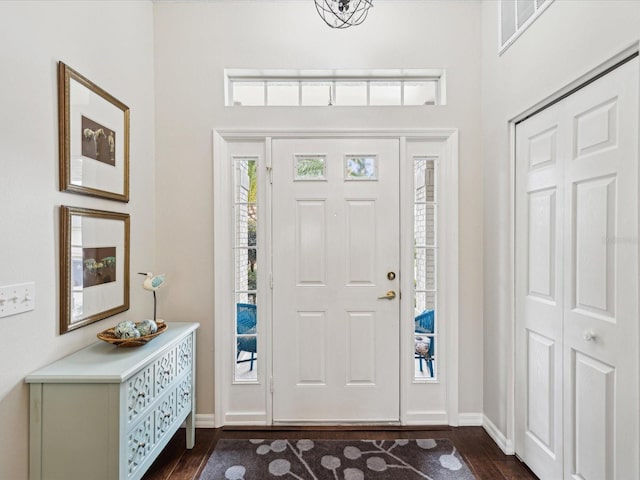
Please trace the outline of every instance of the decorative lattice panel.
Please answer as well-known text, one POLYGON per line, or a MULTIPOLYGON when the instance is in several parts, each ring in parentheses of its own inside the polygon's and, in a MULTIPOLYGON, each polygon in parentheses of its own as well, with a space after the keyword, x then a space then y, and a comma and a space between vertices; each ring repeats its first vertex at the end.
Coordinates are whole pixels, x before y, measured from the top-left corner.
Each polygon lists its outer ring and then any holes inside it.
POLYGON ((177 415, 181 415, 185 409, 191 409, 191 380, 191 373, 186 378, 179 383, 177 390, 177 415))
POLYGON ((192 338, 188 336, 183 342, 179 344, 177 354, 177 375, 181 374, 186 370, 191 370, 192 362, 193 351, 192 342, 192 338))
POLYGON ((155 361, 154 365, 155 367, 155 394, 159 395, 167 389, 172 382, 176 375, 176 354, 177 350, 174 348, 159 359, 155 361))
POLYGON ((170 428, 176 418, 176 391, 173 391, 162 401, 156 410, 155 419, 155 425, 156 439, 161 439, 170 428))
POLYGON ((153 379, 153 369, 151 364, 129 380, 126 385, 127 407, 127 419, 129 423, 133 422, 150 404, 154 398, 153 379))
POLYGON ((128 463, 128 477, 132 476, 144 461, 154 445, 154 431, 153 422, 154 417, 153 413, 139 423, 128 436, 127 441, 128 463))

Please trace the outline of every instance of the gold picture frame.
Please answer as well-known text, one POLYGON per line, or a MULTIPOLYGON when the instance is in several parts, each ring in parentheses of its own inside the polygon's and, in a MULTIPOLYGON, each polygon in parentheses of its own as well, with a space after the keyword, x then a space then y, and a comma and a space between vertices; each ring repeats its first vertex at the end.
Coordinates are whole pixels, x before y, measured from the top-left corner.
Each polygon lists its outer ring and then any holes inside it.
POLYGON ((130 218, 128 214, 83 208, 60 206, 60 333, 62 334, 125 311, 129 309, 130 271, 129 249, 130 229, 130 218))
POLYGON ((60 190, 68 192, 104 198, 124 202, 129 202, 129 174, 130 112, 128 107, 101 88, 62 62, 58 62, 59 163, 60 190))

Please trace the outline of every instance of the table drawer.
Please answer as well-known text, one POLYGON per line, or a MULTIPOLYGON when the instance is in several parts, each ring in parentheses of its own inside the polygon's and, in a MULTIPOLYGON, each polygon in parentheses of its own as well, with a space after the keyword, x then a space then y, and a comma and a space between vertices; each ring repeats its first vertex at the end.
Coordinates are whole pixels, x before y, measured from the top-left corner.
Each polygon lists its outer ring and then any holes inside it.
POLYGON ((155 441, 157 442, 161 440, 170 430, 177 417, 176 412, 176 389, 167 395, 164 399, 161 399, 159 404, 155 410, 155 441))
POLYGON ((181 380, 178 385, 176 392, 177 416, 180 416, 186 410, 190 410, 192 407, 192 376, 190 372, 187 377, 181 380))
POLYGON ((155 393, 156 397, 165 392, 172 383, 176 376, 176 364, 177 348, 174 347, 154 362, 154 379, 155 393))
POLYGON ((181 375, 184 371, 191 371, 193 362, 193 349, 192 336, 188 336, 178 345, 177 350, 177 375, 181 375))
POLYGON ((127 424, 129 425, 135 422, 148 406, 152 403, 154 396, 153 365, 148 365, 137 374, 127 381, 126 387, 127 415, 127 424))
POLYGON ((135 475, 140 466, 144 463, 148 455, 152 450, 155 444, 154 428, 155 412, 151 412, 134 427, 127 435, 127 457, 128 461, 127 468, 127 479, 135 475))

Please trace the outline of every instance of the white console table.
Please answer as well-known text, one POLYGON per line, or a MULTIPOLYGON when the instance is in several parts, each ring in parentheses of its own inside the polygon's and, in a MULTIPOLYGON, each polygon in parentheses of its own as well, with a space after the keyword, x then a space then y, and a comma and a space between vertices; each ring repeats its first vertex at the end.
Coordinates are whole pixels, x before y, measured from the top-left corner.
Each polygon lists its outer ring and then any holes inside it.
POLYGON ((187 435, 187 448, 193 448, 195 436, 194 424, 195 410, 195 333, 199 323, 168 323, 167 331, 142 347, 121 348, 99 341, 77 352, 59 360, 27 376, 25 381, 30 383, 30 480, 139 480, 180 426, 186 419, 187 435))

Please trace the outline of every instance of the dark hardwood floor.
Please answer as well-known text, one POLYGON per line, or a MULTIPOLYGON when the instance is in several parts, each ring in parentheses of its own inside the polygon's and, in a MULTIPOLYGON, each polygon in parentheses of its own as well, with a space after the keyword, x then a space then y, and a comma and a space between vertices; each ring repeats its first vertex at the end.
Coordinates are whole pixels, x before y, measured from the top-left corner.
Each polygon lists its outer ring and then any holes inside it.
POLYGON ((269 439, 282 438, 297 439, 302 438, 325 439, 393 439, 434 438, 446 438, 450 439, 478 480, 536 480, 537 478, 528 468, 514 457, 505 455, 481 427, 387 428, 366 429, 358 428, 330 428, 326 427, 308 428, 288 428, 268 427, 254 430, 229 428, 219 429, 197 429, 195 447, 191 450, 185 449, 185 429, 180 429, 175 435, 143 478, 143 480, 197 480, 218 439, 223 438, 238 438, 242 439, 259 438, 269 439))

